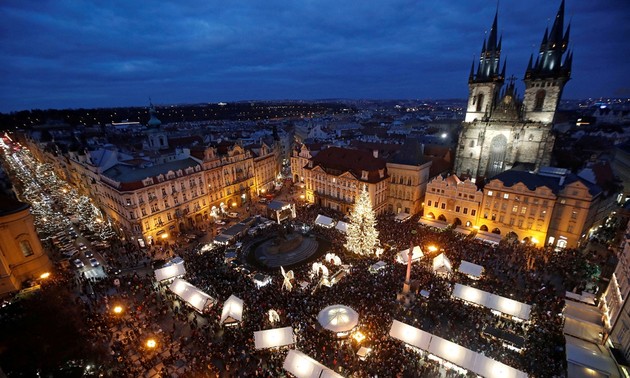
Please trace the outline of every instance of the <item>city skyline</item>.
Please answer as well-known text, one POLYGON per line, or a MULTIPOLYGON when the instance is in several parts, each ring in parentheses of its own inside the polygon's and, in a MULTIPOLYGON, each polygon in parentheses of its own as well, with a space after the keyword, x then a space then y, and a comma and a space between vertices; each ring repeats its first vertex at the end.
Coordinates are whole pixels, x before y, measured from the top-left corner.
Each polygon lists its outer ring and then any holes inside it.
MULTIPOLYGON (((266 2, 234 5, 215 2, 197 2, 184 5, 168 2, 149 8, 137 2, 78 5, 74 2, 44 2, 35 10, 29 3, 3 2, 0 6, 5 19, 1 39, 6 51, 2 58, 0 112, 30 109, 126 106, 144 105, 150 96, 157 103, 189 103, 222 101, 342 98, 361 99, 464 98, 468 95, 467 80, 471 62, 478 61, 483 40, 490 28, 497 6, 495 2, 477 0, 450 4, 371 1, 351 4, 266 2)), ((624 21, 630 7, 622 1, 606 3, 606 9, 595 3, 569 1, 566 5, 566 22, 571 24, 570 48, 575 52, 572 79, 567 85, 563 99, 630 96, 630 73, 622 65, 624 58, 630 56, 630 47, 622 39, 630 33, 630 27, 624 21)), ((498 3, 498 30, 503 36, 502 60, 507 59, 507 75, 522 79, 530 54, 537 53, 546 26, 550 26, 561 2, 537 0, 533 3, 498 3)))

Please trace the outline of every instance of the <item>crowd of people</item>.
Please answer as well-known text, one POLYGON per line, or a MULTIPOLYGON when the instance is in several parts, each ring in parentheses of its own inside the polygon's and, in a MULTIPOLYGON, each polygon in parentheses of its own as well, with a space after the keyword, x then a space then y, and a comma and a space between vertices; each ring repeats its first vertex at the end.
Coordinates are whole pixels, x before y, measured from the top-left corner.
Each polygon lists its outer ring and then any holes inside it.
MULTIPOLYGON (((343 235, 339 230, 315 227, 311 230, 326 247, 317 257, 333 274, 341 268, 322 258, 326 252, 334 253, 351 266, 349 274, 331 287, 317 285, 319 280, 311 277, 311 261, 292 268, 297 282, 307 282, 307 286, 295 285, 292 291, 282 290, 283 279, 279 271, 266 271, 273 279, 271 285, 256 287, 251 274, 225 263, 225 246, 206 251, 181 245, 152 246, 145 250, 126 244, 114 244, 108 254, 112 264, 136 264, 139 269, 136 273, 89 281, 82 277, 77 282, 95 341, 107 344, 112 360, 102 366, 107 375, 136 378, 152 371, 158 376, 223 376, 279 376, 286 373, 282 366, 289 348, 254 350, 254 331, 291 325, 297 338, 294 347, 342 375, 356 377, 411 377, 460 376, 457 371, 447 369, 426 355, 389 336, 392 321, 396 319, 451 341, 536 377, 561 376, 565 370, 561 316, 564 290, 581 285, 586 278, 579 268, 582 264, 580 252, 572 250, 555 252, 517 243, 502 242, 497 246, 491 246, 451 230, 442 231, 419 225, 416 219, 396 224, 393 214, 378 217, 380 241, 390 241, 380 257, 355 256, 345 252, 343 235), (150 266, 145 266, 152 258, 176 256, 184 258, 186 271, 185 279, 217 300, 216 305, 202 315, 168 290, 168 282, 156 282, 150 266), (525 323, 494 314, 487 308, 472 306, 451 297, 452 286, 457 282, 533 305, 530 321, 525 323), (344 304, 359 313, 359 330, 367 337, 361 343, 351 337, 342 339, 318 326, 317 313, 330 304, 344 304), (424 260, 412 266, 413 287, 430 292, 428 297, 419 295, 406 307, 396 300, 404 281, 406 266, 395 262, 395 254, 411 244, 419 245, 427 255, 424 260), (444 252, 456 268, 462 259, 483 266, 486 270, 480 280, 474 280, 455 271, 450 276, 436 276, 431 269, 429 245, 440 247, 436 253, 444 252), (245 307, 242 323, 227 328, 219 322, 223 302, 232 294, 244 300, 245 307), (509 341, 488 335, 488 326, 523 339, 522 352, 507 347, 509 341), (379 260, 386 261, 387 267, 375 273, 368 268, 379 260), (361 345, 372 349, 363 361, 356 354, 361 345), (267 315, 269 310, 277 311, 281 319, 272 325, 267 315), (147 338, 155 338, 157 345, 153 350, 145 345, 147 338), (119 304, 125 310, 114 315, 113 308, 119 304)), ((342 216, 331 210, 312 206, 299 208, 297 218, 289 221, 312 225, 317 214, 324 214, 340 220, 342 216)), ((244 236, 243 245, 253 245, 253 238, 263 238, 273 234, 271 229, 262 236, 244 236)), ((242 249, 240 259, 245 263, 247 251, 242 249)))

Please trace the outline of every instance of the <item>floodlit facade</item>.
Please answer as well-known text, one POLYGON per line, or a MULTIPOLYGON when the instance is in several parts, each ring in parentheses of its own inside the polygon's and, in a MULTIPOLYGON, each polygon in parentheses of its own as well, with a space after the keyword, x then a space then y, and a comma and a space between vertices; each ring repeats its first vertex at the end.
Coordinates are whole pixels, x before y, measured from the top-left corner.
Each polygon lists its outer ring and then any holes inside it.
POLYGON ((26 280, 39 278, 43 274, 51 271, 52 265, 43 249, 35 230, 33 216, 30 212, 30 206, 0 193, 0 200, 3 204, 0 214, 0 296, 23 288, 23 284, 26 280))
POLYGON ((537 174, 511 170, 500 173, 487 183, 481 190, 469 180, 461 181, 455 174, 445 178, 437 177, 429 182, 425 199, 424 218, 439 220, 454 225, 497 234, 541 246, 545 245, 560 248, 577 247, 582 239, 588 235, 591 228, 601 222, 605 213, 601 208, 608 208, 610 203, 614 201, 614 196, 605 196, 599 187, 570 173, 566 169, 544 168, 537 174))

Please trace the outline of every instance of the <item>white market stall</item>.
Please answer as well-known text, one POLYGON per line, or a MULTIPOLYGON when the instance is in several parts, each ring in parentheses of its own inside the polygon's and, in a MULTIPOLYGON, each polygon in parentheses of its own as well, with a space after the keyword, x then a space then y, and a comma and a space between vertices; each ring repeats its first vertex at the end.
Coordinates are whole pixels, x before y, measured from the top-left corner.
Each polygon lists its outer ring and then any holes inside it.
POLYGON ((487 378, 526 378, 527 374, 523 372, 452 342, 429 333, 407 324, 394 320, 389 332, 390 336, 429 353, 429 358, 447 362, 446 366, 455 365, 458 370, 464 369, 487 378))
POLYGON ((385 268, 388 265, 383 261, 379 261, 374 264, 371 265, 368 269, 370 273, 376 273, 381 270, 385 268))
POLYGON ((223 306, 222 313, 220 320, 221 324, 231 325, 235 325, 242 321, 242 317, 244 305, 244 301, 241 299, 233 295, 231 295, 226 301, 223 306))
POLYGON ((337 373, 303 353, 294 349, 289 351, 283 364, 283 368, 298 378, 324 378, 328 377, 333 378, 342 378, 343 376, 337 373))
POLYGON ((315 224, 326 228, 332 228, 334 225, 334 221, 332 218, 319 214, 318 214, 315 220, 315 224))
POLYGON ((431 338, 431 334, 409 325, 396 320, 394 320, 389 332, 389 335, 394 338, 402 341, 412 346, 426 351, 429 349, 429 345, 431 338))
POLYGON ((401 223, 406 221, 410 219, 411 217, 410 213, 402 212, 400 213, 398 213, 395 218, 394 217, 395 222, 401 223))
POLYGON ((602 318, 603 314, 599 308, 595 306, 569 300, 566 300, 564 311, 565 320, 563 328, 563 334, 572 336, 595 343, 601 342, 601 334, 604 332, 602 318))
POLYGON ((322 327, 335 333, 339 337, 347 336, 358 324, 358 313, 350 307, 338 304, 329 306, 320 311, 317 318, 319 323, 322 327))
MULTIPOLYGON (((409 249, 407 249, 400 251, 396 256, 396 261, 402 264, 408 264, 409 252, 410 254, 409 249)), ((414 246, 411 253, 412 258, 412 262, 415 262, 421 259, 424 255, 420 247, 418 246, 414 246)))
POLYGON ((335 226, 336 229, 344 233, 344 234, 347 233, 347 223, 342 221, 338 221, 336 225, 335 226))
POLYGON ((433 271, 437 274, 448 275, 452 273, 452 268, 450 260, 447 257, 444 253, 441 253, 433 259, 433 271))
POLYGON ((444 229, 448 227, 450 225, 447 223, 442 221, 425 218, 420 218, 418 222, 420 224, 430 227, 434 227, 440 229, 444 229))
POLYGON ((468 262, 469 261, 462 260, 460 265, 458 269, 459 272, 470 277, 471 278, 475 279, 479 279, 483 273, 484 268, 482 266, 468 262))
POLYGON ((168 288, 174 293, 179 296, 182 300, 190 305, 198 311, 203 313, 207 307, 213 306, 216 302, 216 300, 191 284, 182 279, 176 278, 168 288))
POLYGON ((154 272, 156 280, 159 282, 179 277, 184 276, 186 272, 184 265, 182 260, 182 262, 172 264, 156 270, 154 272))
POLYGON ((499 244, 502 238, 501 234, 497 234, 481 231, 477 231, 477 233, 474 238, 490 244, 497 245, 499 244))
POLYGON ((570 336, 566 336, 566 354, 567 366, 569 373, 575 373, 569 377, 601 377, 616 378, 620 377, 614 360, 602 351, 597 345, 574 338, 570 336), (587 372, 590 374, 578 375, 582 372, 587 372))
POLYGON ((499 312, 525 321, 529 320, 531 310, 531 306, 517 301, 490 293, 468 286, 456 283, 452 293, 453 297, 482 306, 486 307, 499 312))
POLYGON ((294 334, 292 327, 284 327, 282 328, 277 328, 254 332, 254 337, 255 349, 265 349, 269 348, 280 347, 290 345, 295 343, 295 339, 294 334))

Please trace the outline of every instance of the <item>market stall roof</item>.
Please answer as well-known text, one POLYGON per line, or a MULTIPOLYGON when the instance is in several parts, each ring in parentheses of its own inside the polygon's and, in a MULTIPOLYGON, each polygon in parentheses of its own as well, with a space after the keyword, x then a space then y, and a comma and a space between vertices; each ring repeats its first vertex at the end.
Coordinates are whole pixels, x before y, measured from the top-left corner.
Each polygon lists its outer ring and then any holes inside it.
POLYGON ((283 368, 298 378, 342 378, 343 376, 337 373, 303 353, 294 349, 289 351, 283 364, 283 368))
POLYGON ((477 304, 500 312, 504 314, 514 316, 520 319, 529 320, 531 310, 531 306, 517 301, 490 293, 468 286, 456 283, 452 295, 459 299, 477 304))
POLYGON ((429 353, 446 360, 467 370, 473 371, 475 360, 477 353, 445 339, 433 335, 430 341, 429 353))
POLYGON ((419 223, 424 225, 441 229, 445 229, 450 225, 447 223, 442 221, 424 218, 420 218, 418 222, 419 223))
POLYGON ((233 295, 231 295, 225 302, 222 310, 222 314, 220 319, 220 323, 228 322, 229 323, 239 322, 242 321, 242 316, 244 305, 244 301, 241 299, 233 295))
POLYGON ((491 233, 482 231, 478 231, 476 235, 475 234, 475 238, 483 241, 486 242, 497 245, 499 244, 502 238, 502 236, 498 234, 491 233))
POLYGON ((351 330, 357 326, 358 322, 358 312, 347 306, 339 304, 328 306, 319 312, 318 317, 318 321, 321 326, 326 329, 335 332, 346 332, 351 330))
POLYGON ((269 209, 275 211, 279 211, 290 207, 291 205, 290 203, 279 200, 272 200, 267 206, 269 209))
POLYGON ((227 244, 232 240, 234 239, 234 236, 228 235, 221 233, 223 234, 220 234, 216 237, 214 238, 214 242, 218 244, 227 244))
POLYGON ((572 336, 595 343, 601 342, 600 332, 603 332, 602 314, 601 310, 597 307, 583 303, 566 300, 564 311, 565 320, 563 329, 563 333, 572 336))
POLYGON ((348 232, 347 231, 347 223, 342 221, 338 221, 335 227, 338 230, 344 233, 348 232))
POLYGON ((367 269, 371 272, 374 273, 386 267, 388 265, 383 261, 379 261, 374 264, 373 264, 367 269))
POLYGON ((254 332, 255 349, 262 349, 285 346, 290 345, 295 343, 295 339, 292 327, 284 327, 282 328, 277 328, 254 332))
POLYGON ((179 296, 181 299, 189 304, 200 312, 203 312, 204 309, 209 303, 212 304, 216 303, 216 300, 210 296, 184 280, 177 278, 172 283, 169 288, 172 292, 179 296))
POLYGON ((451 263, 447 256, 443 253, 441 253, 433 259, 433 268, 434 272, 438 273, 441 272, 451 273, 452 271, 451 263))
MULTIPOLYGON (((576 339, 570 336, 565 336, 566 342, 566 357, 568 366, 575 365, 572 370, 584 371, 584 368, 590 369, 607 377, 614 378, 620 377, 619 372, 614 361, 608 354, 605 348, 597 345, 576 339)), ((587 375, 590 377, 595 375, 587 375)))
POLYGON ((426 351, 429 349, 429 345, 431 338, 431 334, 427 332, 421 330, 412 326, 401 322, 397 320, 394 320, 390 329, 389 335, 394 338, 402 341, 408 344, 426 351))
POLYGON ((484 269, 483 266, 482 266, 468 262, 469 261, 462 260, 458 270, 461 273, 470 276, 474 278, 480 278, 482 274, 484 269))
POLYGON ((319 214, 318 214, 315 220, 315 224, 318 225, 329 228, 334 226, 334 222, 332 218, 319 214))
MULTIPOLYGON (((396 259, 399 263, 406 264, 408 263, 409 249, 409 248, 399 252, 396 256, 396 259)), ((411 257, 412 255, 412 262, 418 261, 420 259, 424 256, 423 252, 419 246, 414 246, 412 250, 411 257)))
POLYGON ((247 231, 248 227, 247 225, 241 224, 240 223, 232 226, 223 231, 222 234, 232 236, 237 236, 242 234, 247 231))
POLYGON ((186 273, 184 265, 182 260, 182 263, 178 263, 172 264, 156 270, 154 272, 156 279, 156 281, 162 281, 177 277, 183 276, 186 273))
POLYGON ((410 214, 405 212, 401 212, 396 215, 394 220, 398 222, 402 222, 408 220, 411 216, 410 214))

